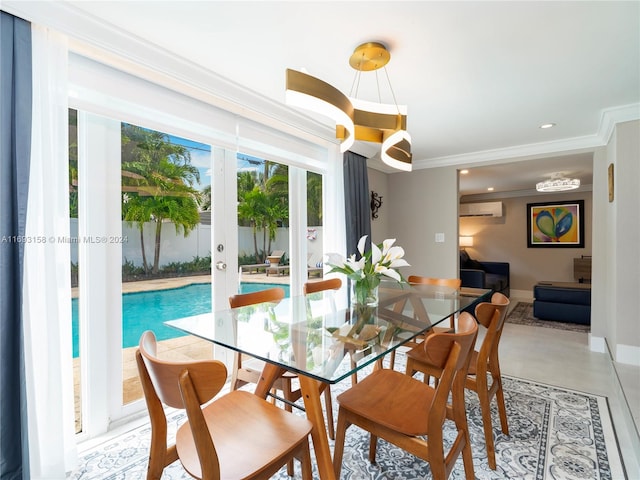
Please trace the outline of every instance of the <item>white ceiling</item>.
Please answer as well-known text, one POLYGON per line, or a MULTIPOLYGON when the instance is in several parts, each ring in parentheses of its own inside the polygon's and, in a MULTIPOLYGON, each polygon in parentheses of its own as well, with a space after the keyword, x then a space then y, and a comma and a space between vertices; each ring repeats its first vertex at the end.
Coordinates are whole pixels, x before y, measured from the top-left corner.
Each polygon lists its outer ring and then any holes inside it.
MULTIPOLYGON (((353 2, 197 1, 74 1, 66 3, 278 102, 284 103, 285 68, 303 68, 349 95, 355 74, 347 62, 355 46, 371 40, 385 43, 392 54, 387 70, 397 102, 408 106, 408 128, 413 140, 414 165, 463 164, 465 159, 481 158, 491 160, 491 150, 504 159, 504 153, 526 146, 530 152, 549 151, 549 144, 593 145, 593 138, 600 132, 603 113, 609 109, 640 103, 640 2, 519 2, 484 2, 366 1, 353 2), (539 129, 539 125, 549 122, 558 124, 553 129, 539 129)), ((493 179, 496 189, 523 190, 555 171, 565 171, 572 175, 584 175, 581 182, 591 184, 590 154, 553 157, 515 166, 475 170, 461 182, 464 193, 479 193, 487 187, 470 179, 493 179)), ((374 72, 362 76, 357 98, 377 101, 374 72)), ((380 78, 383 103, 392 103, 384 76, 380 78)))

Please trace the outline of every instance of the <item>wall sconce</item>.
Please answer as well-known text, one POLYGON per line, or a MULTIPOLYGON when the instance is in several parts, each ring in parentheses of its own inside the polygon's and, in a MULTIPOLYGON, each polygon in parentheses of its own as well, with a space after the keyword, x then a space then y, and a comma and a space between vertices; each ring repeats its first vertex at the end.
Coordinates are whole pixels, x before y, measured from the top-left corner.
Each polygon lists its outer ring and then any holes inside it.
POLYGON ((459 246, 464 248, 465 247, 472 247, 473 245, 473 236, 460 236, 459 239, 459 246))
POLYGON ((373 191, 371 191, 371 199, 370 206, 372 214, 372 219, 374 219, 378 218, 378 210, 381 208, 382 204, 382 198, 384 198, 377 193, 373 191))

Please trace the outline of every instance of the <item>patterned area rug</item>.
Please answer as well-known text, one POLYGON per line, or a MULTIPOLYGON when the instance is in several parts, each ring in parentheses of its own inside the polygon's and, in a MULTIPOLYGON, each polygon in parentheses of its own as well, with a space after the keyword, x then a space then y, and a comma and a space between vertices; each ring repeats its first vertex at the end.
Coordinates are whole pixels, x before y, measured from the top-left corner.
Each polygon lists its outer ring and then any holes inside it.
MULTIPOLYGON (((608 409, 606 398, 504 376, 504 386, 510 435, 501 434, 495 400, 492 406, 496 448, 497 470, 488 469, 481 415, 476 393, 469 391, 466 396, 468 416, 476 479, 555 479, 559 480, 600 479, 604 480, 625 478, 608 409)), ((150 427, 145 425, 83 453, 80 459, 80 468, 70 475, 68 479, 145 479, 150 432, 150 427)), ((379 441, 376 465, 368 463, 368 434, 353 425, 347 432, 347 437, 341 479, 357 480, 372 479, 405 479, 430 478, 429 464, 384 441, 379 441)), ((165 469, 162 480, 190 479, 178 461, 165 469)), ((445 425, 445 452, 455 435, 453 424, 447 421, 445 425)), ((181 411, 170 414, 171 432, 184 421, 185 416, 181 411)), ((450 479, 465 479, 463 465, 459 458, 450 479)), ((332 393, 337 394, 351 385, 348 380, 332 387, 332 393)), ((280 480, 289 479, 284 468, 274 478, 280 480)), ((296 465, 296 479, 300 479, 300 468, 296 465)), ((314 479, 318 477, 314 465, 314 479)))
POLYGON ((514 308, 509 314, 505 322, 509 323, 542 327, 589 333, 590 331, 590 325, 585 325, 572 323, 568 323, 548 320, 540 320, 533 316, 533 307, 532 303, 524 302, 518 302, 514 308))

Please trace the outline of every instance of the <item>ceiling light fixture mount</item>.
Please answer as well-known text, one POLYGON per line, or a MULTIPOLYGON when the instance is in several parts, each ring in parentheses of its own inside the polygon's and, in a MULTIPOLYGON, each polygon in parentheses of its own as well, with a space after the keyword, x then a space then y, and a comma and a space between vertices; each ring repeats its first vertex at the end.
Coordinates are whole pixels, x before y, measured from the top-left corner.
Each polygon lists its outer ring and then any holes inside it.
POLYGON ((563 172, 557 172, 552 174, 550 179, 540 182, 536 184, 536 190, 540 192, 555 192, 572 190, 580 187, 580 179, 565 178, 563 172))
MULTIPOLYGON (((320 113, 336 121, 336 138, 341 139, 340 150, 344 152, 350 149, 356 140, 381 143, 381 160, 388 165, 401 170, 410 171, 412 166, 411 139, 406 129, 406 106, 398 105, 389 81, 389 86, 394 99, 394 104, 386 104, 366 101, 344 95, 337 89, 329 84, 310 75, 287 68, 286 75, 286 103, 320 113)), ((390 59, 390 53, 383 44, 376 42, 368 42, 357 46, 349 60, 349 64, 357 71, 358 81, 361 73, 377 70, 386 66, 390 59)))

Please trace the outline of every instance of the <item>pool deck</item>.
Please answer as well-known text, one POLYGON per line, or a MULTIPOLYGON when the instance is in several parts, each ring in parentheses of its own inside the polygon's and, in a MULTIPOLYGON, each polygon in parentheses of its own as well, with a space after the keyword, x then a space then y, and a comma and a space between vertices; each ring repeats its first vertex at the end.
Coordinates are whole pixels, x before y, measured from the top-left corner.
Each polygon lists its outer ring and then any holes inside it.
MULTIPOLYGON (((210 342, 191 336, 185 336, 168 340, 160 341, 158 347, 160 355, 164 358, 183 361, 208 359, 212 359, 212 346, 210 342)), ((168 278, 122 283, 122 293, 128 293, 176 288, 196 283, 211 283, 211 275, 192 276, 168 278)), ((123 405, 143 397, 135 360, 135 351, 137 347, 124 348, 122 353, 123 371, 123 405)), ((264 273, 242 273, 241 282, 281 284, 290 284, 290 279, 289 275, 268 276, 264 273)), ((74 371, 74 386, 76 414, 76 431, 80 431, 80 360, 76 357, 73 361, 74 371)), ((72 294, 73 298, 78 296, 78 289, 74 288, 72 294)))

